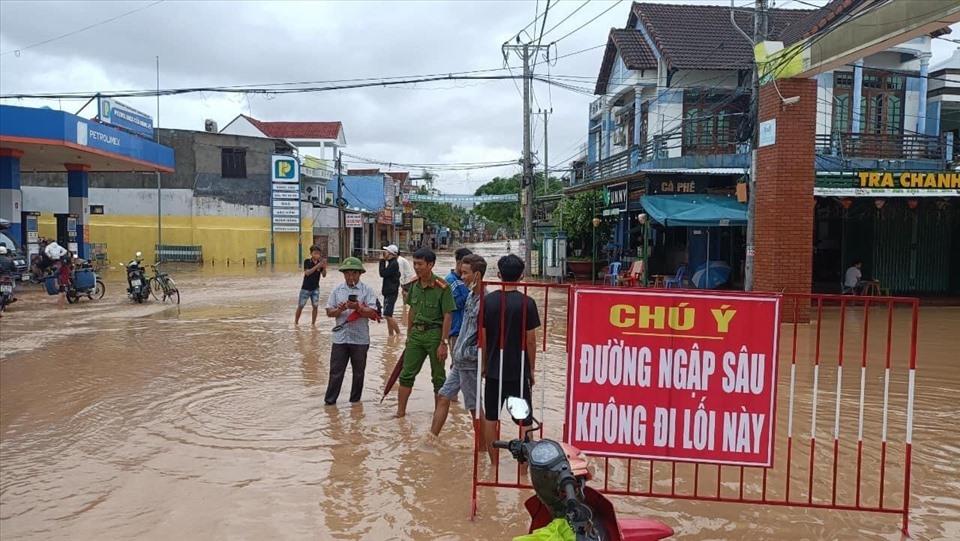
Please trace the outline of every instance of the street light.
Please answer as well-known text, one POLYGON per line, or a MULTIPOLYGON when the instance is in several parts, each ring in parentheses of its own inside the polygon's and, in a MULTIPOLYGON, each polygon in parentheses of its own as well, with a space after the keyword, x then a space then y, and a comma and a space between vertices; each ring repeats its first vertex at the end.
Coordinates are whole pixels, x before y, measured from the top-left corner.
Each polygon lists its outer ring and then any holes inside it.
POLYGON ((601 222, 601 219, 597 217, 592 218, 593 232, 593 246, 592 269, 592 276, 593 284, 596 284, 596 278, 597 274, 596 270, 597 254, 597 248, 596 231, 601 222))
POLYGON ((642 213, 637 216, 638 221, 642 226, 643 246, 642 265, 642 282, 644 287, 648 287, 648 271, 647 267, 648 263, 648 236, 647 232, 648 216, 646 213, 642 213))

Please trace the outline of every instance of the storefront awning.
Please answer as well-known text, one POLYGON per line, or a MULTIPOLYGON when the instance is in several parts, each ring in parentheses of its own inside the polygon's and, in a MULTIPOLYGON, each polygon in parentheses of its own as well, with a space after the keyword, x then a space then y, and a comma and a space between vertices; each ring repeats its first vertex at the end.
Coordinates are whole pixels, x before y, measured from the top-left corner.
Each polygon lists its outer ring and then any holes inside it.
POLYGON ((723 226, 743 226, 747 224, 747 205, 739 202, 732 197, 702 194, 683 194, 681 195, 646 195, 642 197, 641 202, 648 215, 655 221, 666 226, 694 227, 723 226))

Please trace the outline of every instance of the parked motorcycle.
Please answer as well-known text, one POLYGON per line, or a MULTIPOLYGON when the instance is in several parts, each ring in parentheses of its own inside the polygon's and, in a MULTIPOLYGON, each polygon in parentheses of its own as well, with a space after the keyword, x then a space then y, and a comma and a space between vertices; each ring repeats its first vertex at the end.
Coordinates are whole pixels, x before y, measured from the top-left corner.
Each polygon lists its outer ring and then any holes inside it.
POLYGON ((135 258, 126 265, 125 268, 127 273, 128 287, 127 291, 130 298, 138 303, 142 303, 147 300, 150 294, 150 290, 149 283, 145 275, 145 270, 142 264, 142 252, 137 252, 135 258))
POLYGON ((8 274, 0 275, 0 313, 2 313, 8 305, 16 301, 14 294, 15 285, 15 281, 14 277, 8 274))
MULTIPOLYGON (((526 432, 524 438, 510 441, 494 441, 494 447, 507 449, 519 463, 529 463, 529 476, 536 494, 523 504, 531 516, 530 535, 518 539, 543 540, 574 539, 578 541, 655 541, 672 536, 674 532, 670 527, 655 520, 635 518, 618 519, 612 503, 603 495, 586 484, 593 477, 585 459, 575 447, 547 439, 532 441, 529 435, 539 428, 539 422, 534 419, 536 427, 526 432)), ((507 408, 513 418, 519 421, 530 418, 529 406, 525 400, 511 396, 507 401, 507 408)))

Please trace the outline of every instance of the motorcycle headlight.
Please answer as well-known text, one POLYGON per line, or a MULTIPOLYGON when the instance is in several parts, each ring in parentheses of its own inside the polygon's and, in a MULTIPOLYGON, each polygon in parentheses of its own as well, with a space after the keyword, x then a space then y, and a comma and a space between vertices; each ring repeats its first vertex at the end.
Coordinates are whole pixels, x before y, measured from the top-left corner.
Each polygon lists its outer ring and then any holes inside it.
POLYGON ((534 466, 546 466, 553 463, 564 455, 562 448, 556 442, 546 440, 540 442, 532 448, 529 454, 530 464, 534 466))

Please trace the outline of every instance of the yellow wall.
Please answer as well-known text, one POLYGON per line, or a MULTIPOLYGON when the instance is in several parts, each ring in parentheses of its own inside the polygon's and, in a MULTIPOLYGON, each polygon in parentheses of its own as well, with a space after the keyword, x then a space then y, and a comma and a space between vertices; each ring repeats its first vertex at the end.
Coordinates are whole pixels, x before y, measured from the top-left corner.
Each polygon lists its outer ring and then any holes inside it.
MULTIPOLYGON (((267 217, 189 216, 163 216, 162 221, 162 240, 164 245, 201 245, 205 262, 230 260, 237 263, 244 258, 249 262, 255 262, 256 248, 266 248, 269 261, 270 235, 270 221, 267 217)), ((137 251, 142 251, 148 257, 153 254, 157 238, 157 216, 129 215, 92 215, 88 243, 107 243, 107 256, 111 262, 122 262, 132 258, 137 251)), ((299 263, 298 257, 297 235, 293 233, 275 233, 276 263, 299 263)), ((42 214, 39 222, 40 236, 56 238, 56 221, 52 214, 42 214)), ((312 243, 312 223, 308 220, 302 220, 302 238, 304 258, 308 257, 309 247, 312 243)))

